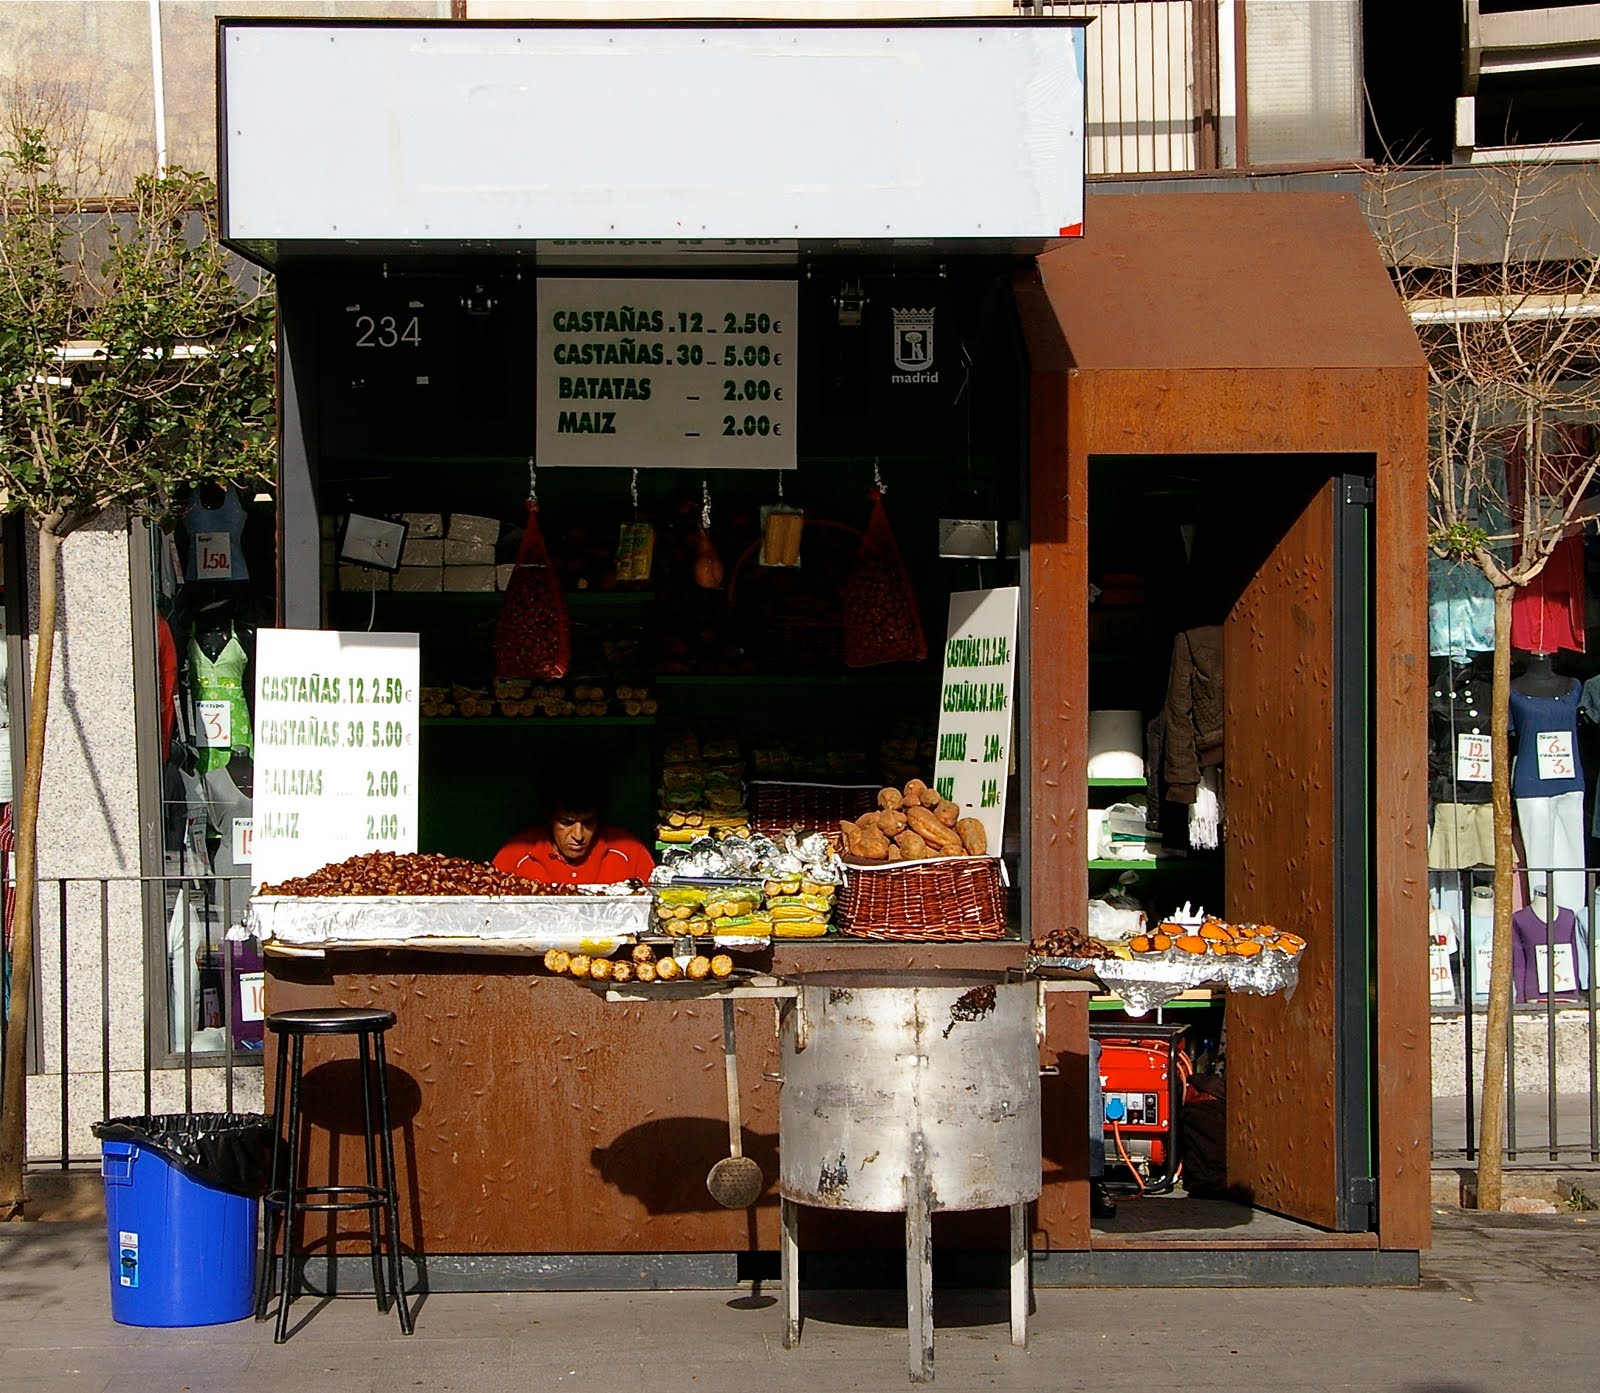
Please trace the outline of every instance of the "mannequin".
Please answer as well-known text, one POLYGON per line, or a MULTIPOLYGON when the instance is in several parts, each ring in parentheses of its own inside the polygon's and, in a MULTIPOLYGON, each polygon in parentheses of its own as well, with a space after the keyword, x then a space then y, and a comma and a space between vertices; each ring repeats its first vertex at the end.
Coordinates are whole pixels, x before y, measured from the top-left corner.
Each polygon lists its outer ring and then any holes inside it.
POLYGON ((1475 1004, 1487 1003, 1491 970, 1494 933, 1494 891, 1491 885, 1474 885, 1470 896, 1467 940, 1471 947, 1472 994, 1475 1004))
POLYGON ((1573 910, 1563 907, 1551 908, 1544 887, 1534 888, 1528 906, 1513 914, 1513 984, 1517 1001, 1541 1000, 1552 994, 1559 999, 1576 999, 1578 992, 1588 986, 1588 956, 1573 910))
POLYGON ((1544 698, 1558 697, 1566 691, 1575 680, 1555 673, 1551 655, 1544 653, 1530 653, 1523 671, 1511 684, 1513 690, 1529 696, 1544 698))
POLYGON ((190 713, 191 749, 185 762, 195 811, 204 816, 212 873, 222 876, 245 874, 247 869, 234 858, 234 823, 252 816, 253 742, 250 708, 250 668, 254 634, 251 625, 236 617, 233 603, 226 597, 205 600, 195 615, 185 655, 185 688, 190 713))
POLYGON ((1508 705, 1514 756, 1512 790, 1527 866, 1532 872, 1555 871, 1549 885, 1557 905, 1572 910, 1582 924, 1586 919, 1584 903, 1583 777, 1578 758, 1578 723, 1582 686, 1574 679, 1554 672, 1547 654, 1532 653, 1523 672, 1512 682, 1508 705))

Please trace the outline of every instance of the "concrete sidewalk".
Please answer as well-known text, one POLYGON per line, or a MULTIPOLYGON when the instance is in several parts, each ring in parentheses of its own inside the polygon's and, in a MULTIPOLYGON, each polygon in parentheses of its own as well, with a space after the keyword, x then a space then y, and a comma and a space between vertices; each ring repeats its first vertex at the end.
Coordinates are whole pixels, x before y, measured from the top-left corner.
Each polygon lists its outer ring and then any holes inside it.
MULTIPOLYGON (((296 1332, 286 1346, 273 1346, 270 1326, 252 1323, 169 1331, 129 1328, 111 1322, 103 1225, 41 1222, 0 1226, 0 1389, 8 1393, 205 1393, 209 1390, 326 1390, 330 1393, 390 1393, 413 1388, 471 1393, 660 1390, 730 1393, 896 1389, 907 1385, 903 1298, 897 1293, 805 1293, 805 1333, 798 1350, 781 1349, 780 1311, 770 1292, 432 1295, 418 1302, 416 1333, 408 1338, 366 1298, 295 1302, 296 1332)), ((1004 1293, 938 1293, 935 1386, 951 1389, 1236 1390, 1394 1390, 1398 1393, 1494 1393, 1532 1383, 1543 1393, 1591 1393, 1600 1378, 1595 1313, 1600 1294, 1600 1213, 1518 1217, 1440 1209, 1420 1289, 1263 1290, 1040 1290, 1026 1351, 1009 1345, 1004 1293)))

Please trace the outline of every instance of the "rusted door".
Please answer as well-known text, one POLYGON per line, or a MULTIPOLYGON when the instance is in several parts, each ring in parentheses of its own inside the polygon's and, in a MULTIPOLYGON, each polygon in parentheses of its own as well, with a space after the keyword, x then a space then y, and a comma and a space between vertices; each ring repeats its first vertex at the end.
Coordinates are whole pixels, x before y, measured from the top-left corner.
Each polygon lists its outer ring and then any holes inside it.
MULTIPOLYGON (((1257 488, 1241 490, 1241 586, 1225 624, 1226 914, 1236 921, 1272 922, 1308 940, 1293 997, 1231 995, 1226 1018, 1229 1181, 1258 1205, 1332 1230, 1365 1229, 1372 1221, 1368 1155, 1368 833, 1366 507, 1369 494, 1362 476, 1329 471, 1305 483, 1274 483, 1270 475, 1256 475, 1257 488)), ((1278 479, 1308 478, 1302 467, 1278 479)))

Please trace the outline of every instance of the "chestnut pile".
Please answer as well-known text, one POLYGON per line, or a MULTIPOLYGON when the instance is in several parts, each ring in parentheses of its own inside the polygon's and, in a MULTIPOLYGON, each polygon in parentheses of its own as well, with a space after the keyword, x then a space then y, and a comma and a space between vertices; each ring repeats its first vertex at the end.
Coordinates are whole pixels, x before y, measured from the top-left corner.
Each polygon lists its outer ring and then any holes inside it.
POLYGON ((360 855, 324 867, 308 875, 260 887, 262 896, 528 896, 563 893, 560 889, 502 872, 489 865, 442 854, 377 852, 360 855))

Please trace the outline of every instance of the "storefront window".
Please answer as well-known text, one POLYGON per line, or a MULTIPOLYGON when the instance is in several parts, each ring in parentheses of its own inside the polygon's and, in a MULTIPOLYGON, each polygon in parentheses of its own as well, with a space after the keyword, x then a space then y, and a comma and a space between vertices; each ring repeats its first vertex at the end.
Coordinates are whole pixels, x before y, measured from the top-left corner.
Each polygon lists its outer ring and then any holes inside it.
MULTIPOLYGON (((1541 573, 1513 594, 1511 627, 1512 671, 1510 704, 1516 880, 1513 924, 1513 1003, 1578 1003, 1588 989, 1594 909, 1595 772, 1600 768, 1600 663, 1595 662, 1589 596, 1600 573, 1600 539, 1576 529, 1559 541, 1541 573)), ((1491 779, 1494 600, 1489 581, 1475 564, 1434 558, 1429 562, 1430 994, 1434 1008, 1481 1006, 1487 1001, 1493 937, 1494 846, 1491 779)), ((1486 496, 1520 498, 1521 451, 1510 433, 1492 461, 1486 496)), ((1596 431, 1587 425, 1552 427, 1575 457, 1593 458, 1596 431)), ((1515 531, 1515 524, 1486 519, 1489 532, 1515 531)))
POLYGON ((270 495, 241 487, 204 485, 180 496, 171 530, 150 529, 158 752, 145 766, 160 769, 159 867, 160 949, 170 1051, 224 1052, 231 1018, 233 1049, 259 1049, 262 1035, 259 995, 261 959, 253 944, 227 943, 227 929, 241 917, 249 892, 253 755, 251 715, 255 637, 258 627, 276 622, 276 512, 270 495))

